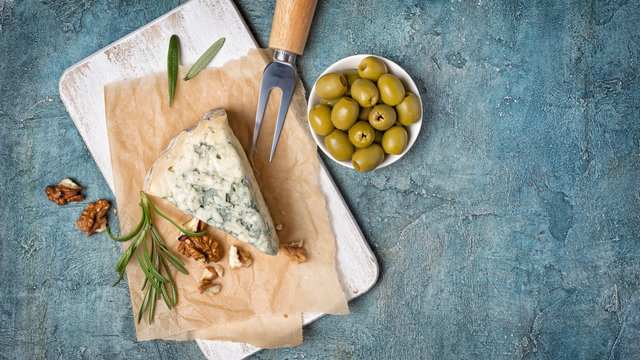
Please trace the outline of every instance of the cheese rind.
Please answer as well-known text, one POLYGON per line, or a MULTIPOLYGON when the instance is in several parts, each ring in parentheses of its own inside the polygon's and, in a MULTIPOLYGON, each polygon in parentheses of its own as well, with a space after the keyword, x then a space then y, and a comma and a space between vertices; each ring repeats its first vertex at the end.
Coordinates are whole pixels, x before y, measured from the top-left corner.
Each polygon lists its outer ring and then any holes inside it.
POLYGON ((144 183, 143 190, 150 195, 160 197, 170 202, 183 211, 223 231, 269 255, 275 255, 278 250, 278 241, 272 219, 253 173, 251 166, 241 145, 229 126, 226 113, 223 109, 213 109, 206 113, 200 121, 192 129, 183 131, 173 138, 167 148, 150 168, 144 183))

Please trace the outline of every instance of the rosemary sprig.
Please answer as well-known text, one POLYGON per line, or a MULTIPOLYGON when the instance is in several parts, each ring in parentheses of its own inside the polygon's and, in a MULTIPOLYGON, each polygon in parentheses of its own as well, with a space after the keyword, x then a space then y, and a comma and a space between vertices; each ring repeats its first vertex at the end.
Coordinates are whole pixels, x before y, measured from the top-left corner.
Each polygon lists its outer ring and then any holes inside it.
POLYGON ((218 40, 203 53, 194 64, 190 69, 184 79, 185 81, 190 79, 197 75, 201 70, 205 68, 208 63, 212 60, 222 47, 225 41, 224 37, 218 40))
POLYGON ((173 103, 176 89, 178 73, 179 59, 179 39, 177 35, 172 35, 170 39, 168 51, 167 62, 168 83, 169 99, 169 107, 171 108, 173 103))
POLYGON ((149 309, 149 323, 152 323, 157 298, 161 297, 170 310, 177 302, 177 294, 174 281, 169 272, 165 259, 180 272, 188 274, 183 262, 169 250, 152 222, 151 210, 170 222, 183 233, 192 236, 198 236, 205 235, 205 231, 196 233, 187 231, 157 209, 148 198, 144 192, 140 192, 142 213, 141 219, 138 225, 130 234, 120 237, 115 237, 108 226, 107 231, 112 240, 123 242, 134 239, 118 262, 115 269, 120 278, 111 286, 116 286, 123 278, 126 267, 134 253, 146 277, 141 290, 147 289, 137 317, 138 324, 145 310, 149 309), (165 287, 169 286, 170 294, 165 287))

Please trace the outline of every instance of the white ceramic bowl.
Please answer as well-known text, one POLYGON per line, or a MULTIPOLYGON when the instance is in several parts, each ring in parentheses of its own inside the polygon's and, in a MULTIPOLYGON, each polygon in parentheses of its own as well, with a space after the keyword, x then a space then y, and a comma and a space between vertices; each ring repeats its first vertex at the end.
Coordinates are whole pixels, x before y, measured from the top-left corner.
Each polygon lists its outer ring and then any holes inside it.
MULTIPOLYGON (((365 57, 372 56, 382 60, 387 66, 390 73, 398 77, 404 85, 406 91, 410 92, 416 95, 420 101, 421 110, 420 121, 405 127, 408 134, 408 142, 406 148, 401 154, 397 155, 386 154, 384 160, 376 169, 385 167, 397 161, 408 152, 415 142, 418 136, 422 124, 424 111, 423 110, 421 97, 417 87, 414 82, 406 71, 394 62, 385 58, 375 55, 361 54, 347 57, 337 61, 327 68, 319 77, 328 73, 335 73, 350 69, 357 69, 359 64, 365 57)), ((333 158, 325 146, 324 137, 315 133, 307 120, 310 130, 317 144, 324 153, 334 161, 346 167, 353 168, 351 161, 339 161, 333 158)), ((316 85, 315 83, 310 92, 307 111, 307 115, 313 107, 320 103, 321 99, 316 92, 316 85)))

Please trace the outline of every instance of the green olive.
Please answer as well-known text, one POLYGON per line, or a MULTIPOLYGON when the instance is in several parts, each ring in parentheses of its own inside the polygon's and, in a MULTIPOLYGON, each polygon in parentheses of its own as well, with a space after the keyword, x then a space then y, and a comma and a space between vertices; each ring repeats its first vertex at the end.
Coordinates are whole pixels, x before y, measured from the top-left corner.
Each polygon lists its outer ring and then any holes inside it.
POLYGON ((357 69, 349 69, 342 71, 342 73, 345 77, 347 79, 348 85, 349 86, 351 86, 355 80, 360 78, 359 74, 357 69))
POLYGON ((397 155, 401 154, 407 146, 408 138, 407 132, 405 128, 401 126, 394 126, 389 129, 385 131, 382 137, 382 146, 385 153, 397 155))
POLYGON ((382 139, 384 132, 376 130, 375 133, 375 137, 374 141, 375 143, 380 144, 382 143, 382 139))
POLYGON ((358 73, 361 78, 376 81, 384 74, 388 71, 385 63, 381 60, 375 57, 370 56, 363 59, 360 63, 358 67, 358 73))
POLYGON ((421 105, 419 100, 417 96, 411 93, 406 93, 404 100, 396 106, 398 121, 403 125, 408 126, 419 121, 421 117, 421 105))
POLYGON ((371 107, 376 104, 379 98, 379 93, 378 89, 374 83, 370 80, 364 79, 356 79, 351 88, 351 94, 352 98, 358 102, 360 106, 365 107, 371 107))
POLYGON ((370 171, 374 169, 381 164, 384 158, 384 152, 380 145, 376 144, 373 144, 367 147, 359 149, 353 153, 352 158, 352 164, 357 171, 362 172, 366 172, 370 171))
POLYGON ((309 121, 312 128, 318 135, 325 136, 329 134, 334 130, 334 126, 331 121, 331 110, 329 106, 321 104, 318 104, 310 110, 309 115, 309 121))
POLYGON ((368 121, 370 110, 371 112, 372 107, 365 107, 367 108, 360 107, 358 118, 360 120, 364 120, 368 121))
POLYGON ((350 69, 342 71, 342 73, 345 77, 347 79, 348 87, 348 88, 345 94, 348 96, 351 96, 351 87, 355 80, 359 79, 360 77, 358 73, 357 69, 350 69))
POLYGON ((317 81, 315 86, 317 94, 322 98, 336 98, 344 95, 347 90, 348 84, 346 78, 342 74, 336 73, 327 73, 329 74, 322 75, 317 81))
POLYGON ((364 121, 358 121, 349 129, 348 133, 350 142, 355 146, 359 148, 364 148, 372 144, 375 138, 375 131, 368 122, 364 121))
MULTIPOLYGON (((369 115, 369 122, 373 128, 377 130, 384 131, 388 129, 394 125, 396 121, 396 113, 394 109, 390 106, 385 104, 381 104, 373 107, 369 115)), ((333 111, 332 113, 332 122, 333 120, 333 111)))
POLYGON ((354 147, 349 140, 348 135, 344 132, 339 130, 335 130, 325 137, 325 144, 329 152, 336 160, 343 161, 349 160, 354 152, 354 147))
POLYGON ((328 105, 329 107, 333 107, 341 98, 342 97, 338 97, 336 98, 322 98, 321 100, 321 104, 328 105))
POLYGON ((352 99, 347 97, 342 97, 336 104, 333 108, 331 112, 331 121, 336 128, 346 131, 356 122, 359 112, 359 107, 356 101, 352 99))
POLYGON ((386 104, 392 106, 398 105, 402 102, 405 97, 405 91, 404 87, 402 83, 395 75, 389 74, 383 74, 379 79, 377 83, 380 95, 380 99, 386 104))

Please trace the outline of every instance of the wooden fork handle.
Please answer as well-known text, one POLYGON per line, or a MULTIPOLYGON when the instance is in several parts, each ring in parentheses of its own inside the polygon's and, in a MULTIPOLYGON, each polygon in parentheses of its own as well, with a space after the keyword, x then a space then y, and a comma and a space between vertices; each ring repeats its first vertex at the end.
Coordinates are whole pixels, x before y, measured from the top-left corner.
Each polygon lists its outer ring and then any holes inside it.
POLYGON ((277 0, 272 25, 269 43, 270 48, 288 51, 302 56, 315 9, 317 0, 277 0))

